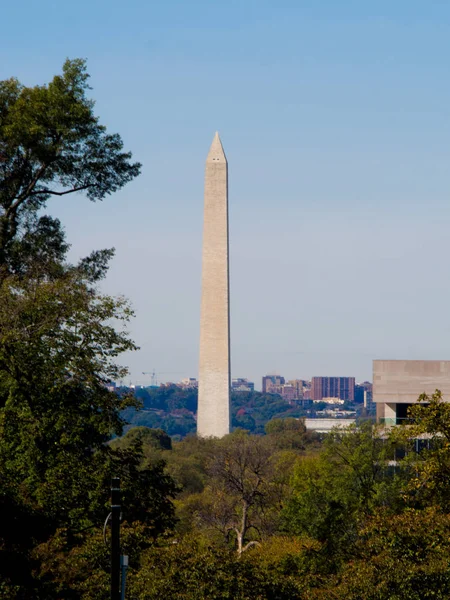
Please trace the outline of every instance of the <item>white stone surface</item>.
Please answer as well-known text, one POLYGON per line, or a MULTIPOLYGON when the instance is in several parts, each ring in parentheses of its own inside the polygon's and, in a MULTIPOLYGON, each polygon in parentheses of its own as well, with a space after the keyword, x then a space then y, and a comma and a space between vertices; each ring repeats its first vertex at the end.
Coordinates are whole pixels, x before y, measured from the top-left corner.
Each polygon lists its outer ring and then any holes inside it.
POLYGON ((200 337, 199 386, 197 423, 197 434, 201 437, 222 437, 230 432, 230 341, 229 318, 229 246, 228 223, 228 165, 218 133, 216 133, 206 160, 205 175, 204 210, 202 267, 202 285, 200 337))

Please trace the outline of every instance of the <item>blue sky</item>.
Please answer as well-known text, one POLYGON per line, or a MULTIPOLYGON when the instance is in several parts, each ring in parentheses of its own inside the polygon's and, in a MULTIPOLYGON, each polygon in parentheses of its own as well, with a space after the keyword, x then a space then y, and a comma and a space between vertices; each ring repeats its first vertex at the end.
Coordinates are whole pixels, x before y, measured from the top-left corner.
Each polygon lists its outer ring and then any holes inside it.
POLYGON ((53 200, 48 209, 65 223, 74 259, 96 248, 116 246, 117 254, 103 289, 130 297, 137 314, 130 330, 142 350, 126 357, 134 384, 149 383, 142 371, 161 371, 160 381, 197 375, 204 161, 215 130, 219 130, 229 162, 230 178, 232 376, 259 380, 264 373, 277 371, 289 378, 319 375, 353 375, 358 379, 371 379, 372 358, 450 358, 450 5, 447 1, 251 0, 85 1, 74 3, 27 0, 2 6, 2 36, 0 40, 0 79, 14 75, 29 85, 46 82, 59 71, 66 56, 87 58, 97 113, 110 130, 119 132, 144 169, 140 178, 103 203, 92 204, 82 196, 53 200))

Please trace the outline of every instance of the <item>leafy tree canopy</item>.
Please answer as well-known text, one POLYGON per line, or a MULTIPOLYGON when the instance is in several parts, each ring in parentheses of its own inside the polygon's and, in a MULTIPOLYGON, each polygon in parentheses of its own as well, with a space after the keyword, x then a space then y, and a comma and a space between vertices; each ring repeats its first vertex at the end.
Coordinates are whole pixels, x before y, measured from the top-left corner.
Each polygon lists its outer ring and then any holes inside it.
POLYGON ((11 247, 13 241, 25 235, 25 247, 30 240, 30 232, 36 224, 36 214, 43 208, 50 197, 66 195, 82 191, 92 200, 99 200, 116 191, 139 174, 140 164, 131 162, 131 153, 123 151, 123 143, 119 135, 108 133, 94 113, 94 102, 88 96, 89 87, 85 61, 81 59, 67 60, 63 66, 62 74, 56 76, 46 85, 27 87, 14 78, 0 81, 0 266, 7 270, 14 271, 16 267, 12 254, 17 258, 17 247, 14 252, 11 247))
POLYGON ((402 469, 408 473, 408 484, 405 490, 404 498, 410 506, 416 507, 433 505, 439 507, 446 512, 450 512, 450 403, 443 401, 441 391, 437 390, 431 395, 422 394, 415 405, 411 406, 408 411, 409 421, 408 426, 397 428, 392 432, 392 436, 407 449, 407 456, 402 462, 402 469))
MULTIPOLYGON (((136 348, 126 329, 134 313, 126 299, 101 294, 97 283, 105 276, 113 249, 95 251, 75 265, 67 263, 68 244, 60 221, 42 213, 48 198, 82 191, 92 200, 100 200, 123 186, 139 173, 140 167, 122 147, 120 136, 107 133, 93 112, 94 102, 89 99, 85 61, 67 60, 62 73, 45 86, 25 87, 15 79, 0 82, 0 505, 7 513, 0 526, 0 596, 27 598, 78 597, 67 589, 58 596, 52 582, 38 581, 39 565, 34 561, 47 560, 36 548, 59 539, 62 555, 69 557, 74 548, 83 542, 88 532, 99 531, 107 513, 110 476, 121 477, 126 512, 123 517, 132 528, 136 522, 150 542, 174 526, 174 507, 171 501, 177 489, 162 460, 145 465, 141 439, 135 438, 127 448, 111 448, 107 443, 113 435, 121 435, 124 423, 120 413, 127 407, 138 405, 135 398, 108 392, 107 381, 123 377, 128 370, 117 363, 119 355, 136 348), (17 532, 26 526, 26 536, 17 532)), ((41 563, 45 572, 53 570, 41 563)))

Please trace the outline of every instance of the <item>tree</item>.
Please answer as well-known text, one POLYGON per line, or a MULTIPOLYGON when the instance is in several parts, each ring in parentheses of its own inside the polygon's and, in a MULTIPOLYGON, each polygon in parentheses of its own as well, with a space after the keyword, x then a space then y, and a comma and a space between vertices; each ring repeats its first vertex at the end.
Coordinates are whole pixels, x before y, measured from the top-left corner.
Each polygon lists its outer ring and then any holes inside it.
MULTIPOLYGON (((93 112, 94 104, 87 96, 89 88, 85 62, 81 60, 66 60, 62 72, 47 85, 27 87, 12 79, 0 82, 0 503, 8 513, 0 525, 0 554, 15 558, 13 563, 3 560, 0 566, 0 580, 5 572, 8 589, 19 597, 35 597, 30 557, 33 547, 52 536, 57 528, 65 528, 72 543, 80 531, 87 531, 104 520, 111 467, 124 475, 136 468, 136 456, 115 453, 105 444, 113 434, 120 435, 123 425, 120 414, 123 408, 136 405, 135 399, 110 393, 104 384, 109 380, 122 377, 127 371, 115 362, 120 354, 137 348, 125 330, 133 312, 127 299, 110 297, 99 292, 96 284, 105 276, 113 249, 95 251, 76 265, 67 264, 68 245, 60 221, 41 213, 49 198, 83 192, 92 200, 100 200, 123 186, 139 173, 140 164, 131 162, 131 153, 124 152, 120 135, 107 133, 93 112), (28 526, 26 538, 19 534, 17 524, 28 526)), ((169 503, 171 484, 160 467, 158 472, 135 474, 134 507, 139 513, 139 498, 157 497, 157 488, 169 503)), ((171 504, 166 512, 166 524, 151 524, 155 531, 165 529, 171 518, 171 504)))
POLYGON ((408 509, 397 515, 390 515, 381 510, 369 519, 361 530, 356 544, 352 550, 352 558, 337 575, 328 579, 314 597, 325 600, 358 600, 362 598, 366 600, 419 600, 432 599, 445 600, 450 595, 450 563, 449 558, 450 518, 433 508, 422 510, 408 509))
POLYGON ((62 514, 67 522, 77 496, 89 496, 89 489, 76 490, 76 482, 84 469, 91 470, 96 450, 103 451, 103 446, 112 434, 121 432, 122 422, 118 413, 131 399, 123 399, 108 391, 103 383, 119 376, 125 371, 113 361, 122 352, 136 347, 124 331, 117 331, 111 324, 112 320, 126 324, 133 314, 126 300, 100 295, 80 272, 70 270, 55 281, 24 280, 11 276, 0 283, 0 452, 3 483, 20 484, 25 495, 40 505, 54 504, 55 513, 62 514))
MULTIPOLYGON (((29 595, 30 599, 41 598, 47 600, 108 600, 110 596, 110 549, 109 544, 105 544, 104 532, 109 539, 109 531, 103 532, 101 527, 94 531, 82 532, 75 535, 76 544, 66 529, 60 529, 33 550, 33 558, 35 562, 35 575, 36 581, 39 586, 35 595, 29 595)), ((138 521, 133 523, 121 522, 121 551, 129 557, 129 574, 139 568, 141 552, 150 547, 147 527, 138 521)))
POLYGON ((0 452, 4 487, 15 489, 20 484, 23 498, 34 508, 54 506, 53 517, 59 514, 65 523, 70 521, 76 498, 89 497, 91 486, 77 490, 76 480, 94 470, 89 462, 97 459, 110 435, 122 431, 120 409, 135 402, 110 393, 104 385, 107 380, 122 377, 127 371, 114 362, 119 353, 137 348, 124 330, 133 313, 126 299, 106 296, 98 292, 95 284, 105 276, 113 250, 95 251, 75 266, 68 264, 66 257, 69 246, 59 220, 40 214, 49 198, 83 191, 91 200, 101 199, 120 188, 139 173, 140 164, 130 162, 131 154, 122 151, 122 142, 118 134, 108 134, 93 112, 94 102, 86 96, 89 89, 85 60, 66 60, 61 75, 57 75, 48 85, 27 87, 12 79, 0 82, 0 452))
POLYGON ((405 459, 401 461, 400 468, 408 477, 408 483, 405 490, 404 499, 412 506, 437 506, 447 513, 450 509, 450 404, 444 401, 440 391, 436 390, 431 396, 423 394, 419 397, 417 403, 409 408, 408 413, 410 421, 406 427, 395 428, 391 434, 392 439, 401 443, 409 450, 405 459))
POLYGON ((265 425, 265 432, 274 442, 276 446, 282 449, 305 450, 307 446, 318 444, 318 435, 314 432, 308 432, 305 425, 304 419, 298 419, 289 417, 284 419, 274 418, 265 425))
MULTIPOLYGON (((0 282, 0 503, 9 515, 0 525, 0 572, 9 578, 8 588, 27 598, 39 597, 31 571, 36 569, 34 548, 53 538, 57 529, 66 531, 64 552, 67 557, 78 544, 89 544, 85 532, 96 532, 107 515, 110 476, 114 474, 122 479, 125 521, 142 524, 148 543, 173 528, 175 521, 172 500, 178 490, 161 459, 148 463, 141 444, 148 435, 132 435, 128 447, 115 449, 106 444, 112 436, 121 434, 124 423, 120 415, 124 407, 136 404, 132 396, 124 397, 108 391, 105 382, 122 376, 127 371, 115 363, 120 352, 136 348, 126 332, 126 325, 133 313, 126 299, 102 295, 96 288, 96 281, 103 271, 104 255, 100 254, 85 267, 83 263, 77 267, 60 263, 61 275, 55 278, 44 275, 39 265, 25 276, 9 275, 0 282), (23 538, 16 530, 27 523, 27 535, 23 538)), ((170 440, 163 432, 157 432, 158 445, 168 447, 170 440)), ((50 591, 42 597, 51 598, 50 591)))
POLYGON ((387 461, 391 456, 390 444, 379 436, 377 429, 369 423, 364 423, 359 427, 350 427, 345 430, 335 429, 326 440, 324 450, 319 456, 307 457, 298 462, 294 472, 293 483, 293 492, 285 510, 286 527, 289 532, 299 535, 307 535, 323 544, 322 550, 328 567, 335 568, 351 552, 352 546, 357 538, 359 523, 368 517, 378 505, 384 506, 386 511, 393 510, 400 501, 400 490, 396 478, 391 476, 387 466, 387 461))
POLYGON ((144 553, 141 560, 142 567, 139 572, 130 574, 129 587, 131 597, 141 600, 155 600, 161 598, 168 600, 202 600, 206 598, 210 600, 294 600, 301 598, 299 585, 290 577, 261 567, 257 562, 244 555, 241 559, 235 553, 223 548, 218 548, 195 539, 186 538, 175 544, 161 548, 151 548, 144 553))
POLYGON ((274 450, 267 438, 250 435, 240 430, 215 442, 207 469, 210 479, 203 492, 190 498, 187 503, 192 514, 197 518, 199 526, 218 530, 227 539, 235 536, 237 553, 240 555, 249 548, 254 545, 270 531, 273 525, 273 515, 271 509, 279 500, 276 486, 272 485, 273 467, 271 457, 274 450))
POLYGON ((101 200, 116 191, 139 174, 140 163, 130 163, 131 153, 123 151, 123 144, 119 134, 109 134, 94 113, 94 102, 86 96, 89 89, 85 60, 79 59, 65 61, 61 75, 56 75, 48 85, 26 87, 14 78, 0 82, 0 266, 3 272, 14 272, 17 267, 12 256, 17 257, 19 238, 32 236, 33 230, 39 229, 38 213, 52 196, 61 196, 83 191, 91 200, 101 200))
POLYGON ((137 440, 142 443, 143 446, 158 450, 172 450, 172 441, 170 437, 167 433, 160 429, 155 429, 142 426, 138 426, 130 429, 128 431, 124 436, 113 441, 111 446, 118 448, 126 448, 128 447, 137 440))

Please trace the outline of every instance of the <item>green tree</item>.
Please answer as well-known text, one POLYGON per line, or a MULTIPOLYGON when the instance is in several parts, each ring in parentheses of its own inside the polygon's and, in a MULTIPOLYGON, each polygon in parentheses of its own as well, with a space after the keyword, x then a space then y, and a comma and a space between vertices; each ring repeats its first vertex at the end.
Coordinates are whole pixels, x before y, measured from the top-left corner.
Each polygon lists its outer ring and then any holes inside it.
MULTIPOLYGON (((192 435, 189 435, 181 441, 174 443, 172 451, 164 453, 164 458, 167 462, 168 471, 181 488, 181 492, 180 497, 183 499, 192 494, 197 494, 203 490, 209 477, 208 472, 208 462, 213 454, 217 441, 213 439, 202 439, 192 435)), ((192 521, 189 515, 188 528, 192 528, 192 521)))
POLYGON ((433 508, 422 510, 408 509, 397 515, 390 515, 380 511, 368 520, 361 530, 356 544, 352 550, 352 560, 345 564, 341 572, 327 580, 314 596, 318 600, 399 600, 424 600, 429 599, 446 600, 450 595, 450 562, 449 557, 450 517, 433 508))
POLYGON ((450 405, 443 400, 441 392, 437 390, 430 396, 423 394, 419 397, 417 403, 409 408, 408 415, 410 420, 408 426, 396 428, 391 432, 391 438, 402 445, 407 449, 407 456, 399 463, 399 470, 404 472, 408 479, 404 497, 410 506, 437 506, 446 512, 450 512, 450 405))
MULTIPOLYGON (((0 502, 9 517, 0 524, 0 557, 6 558, 0 564, 0 580, 3 569, 10 590, 26 588, 26 598, 37 598, 39 582, 32 579, 30 558, 34 548, 52 537, 57 528, 67 530, 67 553, 83 540, 78 536, 84 531, 96 531, 107 515, 110 476, 114 474, 121 478, 124 492, 125 519, 143 524, 149 542, 173 527, 175 520, 172 499, 178 490, 160 458, 149 465, 142 449, 142 439, 135 435, 128 447, 115 449, 106 444, 113 434, 120 435, 124 424, 120 416, 123 408, 135 403, 134 397, 122 397, 106 390, 105 382, 123 375, 126 371, 115 363, 119 353, 135 348, 126 331, 126 324, 133 314, 126 299, 115 299, 97 292, 96 281, 102 268, 103 255, 97 264, 91 260, 91 269, 61 265, 62 273, 58 278, 42 277, 38 268, 35 277, 10 275, 0 282, 0 502), (19 536, 16 531, 28 523, 27 537, 19 536)), ((167 447, 167 436, 160 431, 160 442, 164 439, 167 447)), ((51 598, 46 586, 45 598, 51 598)))
MULTIPOLYGON (((109 579, 110 555, 108 546, 104 543, 102 527, 109 506, 109 488, 111 472, 120 477, 122 514, 121 523, 122 552, 129 555, 131 569, 139 568, 141 552, 169 535, 175 526, 175 510, 172 501, 179 489, 165 470, 165 462, 160 459, 149 464, 142 448, 142 440, 137 436, 124 448, 119 448, 113 451, 106 449, 102 462, 92 463, 94 479, 97 483, 97 491, 91 489, 91 494, 95 494, 98 507, 97 514, 91 510, 89 514, 84 514, 84 524, 88 515, 93 526, 84 528, 69 526, 61 527, 55 531, 53 526, 44 536, 37 537, 30 551, 35 575, 27 583, 28 598, 42 597, 46 599, 75 598, 98 600, 109 597, 109 579)), ((78 484, 86 484, 85 476, 78 484)))
POLYGON ((87 479, 97 452, 103 451, 103 445, 113 433, 120 433, 122 428, 119 412, 132 399, 123 399, 108 391, 104 384, 106 380, 120 376, 125 371, 114 362, 121 352, 136 348, 124 331, 116 330, 110 322, 126 324, 133 314, 126 300, 100 295, 89 283, 82 273, 70 270, 56 281, 23 280, 11 275, 0 283, 0 457, 3 485, 21 486, 23 496, 42 506, 52 505, 52 519, 68 521, 85 503, 89 497, 90 485, 81 490, 77 482, 85 469, 87 479))
POLYGON ((304 419, 298 419, 289 417, 284 419, 278 418, 274 418, 265 424, 265 432, 273 441, 276 446, 282 449, 304 450, 309 446, 319 446, 318 435, 314 432, 308 432, 305 425, 304 419))
MULTIPOLYGON (((35 562, 36 580, 39 585, 36 591, 36 595, 29 597, 45 600, 108 600, 110 596, 110 551, 109 544, 105 544, 103 529, 71 535, 66 529, 59 529, 45 541, 34 548, 32 555, 35 562)), ((149 547, 146 527, 138 522, 131 524, 127 522, 121 522, 121 551, 129 557, 129 573, 138 570, 142 551, 149 547)), ((108 539, 110 532, 106 532, 108 539)))
POLYGON ((335 429, 325 442, 325 447, 319 456, 306 457, 299 461, 295 469, 292 485, 293 491, 285 510, 286 529, 291 533, 308 536, 321 542, 327 567, 334 568, 347 557, 358 535, 358 525, 380 505, 393 510, 400 501, 400 488, 396 478, 389 471, 387 462, 391 455, 390 446, 370 423, 365 423, 358 427, 351 427, 344 430, 335 429))
POLYGON ((112 447, 119 448, 128 448, 133 442, 137 441, 141 442, 144 448, 147 447, 158 450, 172 450, 172 441, 169 435, 161 429, 157 429, 141 426, 130 428, 123 437, 115 439, 111 444, 112 447))
POLYGON ((162 598, 169 600, 237 600, 296 600, 302 597, 299 593, 300 587, 296 581, 285 574, 278 573, 276 569, 270 571, 259 564, 259 561, 245 555, 240 559, 235 553, 223 548, 218 548, 194 539, 186 538, 178 543, 162 548, 151 548, 142 555, 142 566, 139 572, 131 574, 129 584, 130 595, 137 600, 156 600, 162 598))
MULTIPOLYGON (((49 198, 83 192, 92 200, 100 200, 122 187, 140 172, 140 164, 131 162, 131 153, 125 152, 119 135, 108 133, 93 113, 94 103, 88 96, 89 89, 85 61, 67 60, 61 73, 47 85, 26 88, 14 79, 0 82, 0 505, 5 511, 0 527, 0 576, 2 597, 51 598, 55 588, 50 569, 44 574, 38 563, 44 555, 36 550, 58 538, 58 531, 63 531, 65 557, 81 545, 90 543, 89 535, 97 535, 107 513, 110 476, 121 476, 126 507, 125 520, 142 528, 149 543, 174 526, 174 508, 171 501, 177 489, 162 460, 147 465, 139 438, 126 448, 113 449, 106 442, 123 431, 122 410, 138 405, 134 397, 109 392, 105 384, 112 379, 121 379, 128 371, 116 363, 120 354, 137 348, 126 331, 133 312, 127 300, 100 293, 97 283, 105 276, 113 250, 95 251, 75 265, 67 264, 68 245, 60 221, 42 213, 49 198)), ((62 597, 80 597, 68 587, 62 597)))
POLYGON ((0 82, 0 263, 3 273, 16 271, 19 239, 23 237, 30 238, 39 226, 38 214, 51 196, 61 196, 83 191, 91 200, 99 200, 116 191, 139 174, 140 164, 130 162, 131 154, 123 151, 123 144, 119 134, 109 134, 94 113, 94 103, 87 95, 89 88, 85 61, 80 59, 66 60, 61 75, 56 75, 49 84, 27 87, 14 78, 0 82))

